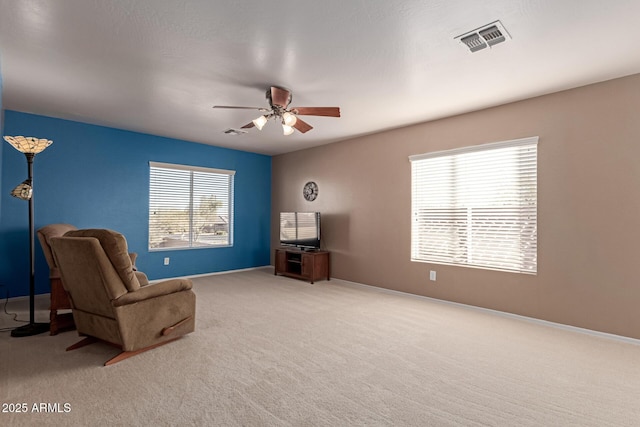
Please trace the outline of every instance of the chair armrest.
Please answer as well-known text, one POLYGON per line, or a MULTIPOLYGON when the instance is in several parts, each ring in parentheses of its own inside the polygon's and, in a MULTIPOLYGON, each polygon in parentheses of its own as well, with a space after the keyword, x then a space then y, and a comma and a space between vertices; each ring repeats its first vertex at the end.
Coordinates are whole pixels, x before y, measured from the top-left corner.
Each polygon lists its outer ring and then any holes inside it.
POLYGON ((112 301, 114 307, 127 305, 157 297, 192 289, 192 282, 188 279, 172 279, 154 284, 149 285, 132 292, 129 292, 112 301))

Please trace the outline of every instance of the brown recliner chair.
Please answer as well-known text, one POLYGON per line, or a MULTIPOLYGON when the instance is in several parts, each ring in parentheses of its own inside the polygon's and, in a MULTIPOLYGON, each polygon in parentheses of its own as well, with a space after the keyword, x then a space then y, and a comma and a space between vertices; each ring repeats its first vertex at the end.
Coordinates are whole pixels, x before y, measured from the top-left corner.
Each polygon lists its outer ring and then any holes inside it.
POLYGON ((193 284, 187 279, 172 279, 155 284, 141 285, 133 269, 124 236, 114 231, 101 229, 71 230, 63 236, 50 239, 53 254, 60 271, 63 284, 71 302, 73 316, 79 333, 88 337, 66 349, 72 350, 100 340, 122 347, 123 352, 105 362, 106 366, 172 341, 195 330, 195 295, 191 289, 193 284))
MULTIPOLYGON (((50 238, 63 236, 67 231, 77 230, 76 226, 70 224, 60 223, 45 226, 37 230, 37 235, 48 265, 50 274, 50 285, 51 289, 50 298, 50 335, 56 335, 59 331, 73 330, 75 327, 72 315, 70 312, 58 314, 58 310, 71 310, 71 305, 68 298, 61 281, 59 270, 52 253, 50 243, 50 238)), ((149 283, 145 274, 141 272, 135 272, 142 286, 149 283)), ((135 270, 136 253, 129 253, 129 256, 135 270)))

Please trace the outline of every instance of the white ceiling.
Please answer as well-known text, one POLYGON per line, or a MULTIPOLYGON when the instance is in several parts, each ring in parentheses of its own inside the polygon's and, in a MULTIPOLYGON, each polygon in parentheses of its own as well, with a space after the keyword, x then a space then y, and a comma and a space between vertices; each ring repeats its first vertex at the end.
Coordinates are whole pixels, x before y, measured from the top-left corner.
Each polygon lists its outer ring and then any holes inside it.
POLYGON ((113 0, 0 0, 0 69, 3 79, 3 108, 16 110, 260 153, 277 154, 452 115, 640 72, 640 24, 640 0, 332 0, 262 1, 113 0), (293 90, 293 106, 340 106, 342 118, 303 117, 314 129, 306 134, 282 135, 280 126, 270 121, 261 132, 255 129, 242 136, 223 135, 224 129, 240 127, 260 115, 257 111, 212 109, 212 105, 268 106, 264 93, 270 85, 282 86, 293 90), (453 37, 500 19, 512 40, 472 54, 453 37))

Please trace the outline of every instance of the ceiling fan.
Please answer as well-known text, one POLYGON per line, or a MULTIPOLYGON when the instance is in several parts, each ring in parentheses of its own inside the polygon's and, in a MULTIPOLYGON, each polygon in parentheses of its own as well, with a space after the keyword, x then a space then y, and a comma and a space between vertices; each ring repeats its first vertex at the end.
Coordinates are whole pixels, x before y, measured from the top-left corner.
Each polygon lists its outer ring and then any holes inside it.
POLYGON ((257 127, 260 131, 270 118, 282 124, 284 135, 291 135, 296 128, 300 133, 305 133, 314 128, 297 116, 304 115, 334 117, 340 117, 340 107, 289 107, 292 97, 291 91, 280 87, 272 86, 266 92, 266 97, 269 103, 270 108, 234 106, 215 106, 212 108, 243 109, 254 109, 265 113, 241 128, 244 129, 257 127))

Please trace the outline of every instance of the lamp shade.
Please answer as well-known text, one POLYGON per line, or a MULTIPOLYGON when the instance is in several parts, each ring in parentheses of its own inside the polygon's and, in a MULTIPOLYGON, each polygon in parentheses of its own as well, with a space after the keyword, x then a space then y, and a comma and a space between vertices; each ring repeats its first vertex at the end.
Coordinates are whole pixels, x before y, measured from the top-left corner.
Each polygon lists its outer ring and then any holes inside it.
POLYGON ((33 137, 15 136, 4 136, 4 139, 9 143, 16 149, 21 152, 27 154, 37 154, 41 152, 54 142, 47 139, 41 139, 33 137))
POLYGON ((282 115, 283 123, 289 126, 294 126, 297 121, 297 117, 293 114, 289 112, 286 112, 282 115))
POLYGON ((18 198, 22 200, 30 200, 33 194, 33 189, 31 184, 31 180, 27 179, 13 189, 10 194, 14 197, 18 198))
POLYGON ((258 129, 258 130, 262 130, 267 121, 267 118, 263 115, 252 121, 254 124, 258 129))
POLYGON ((294 131, 293 127, 289 126, 285 124, 282 125, 283 130, 283 134, 286 136, 291 135, 294 131))

